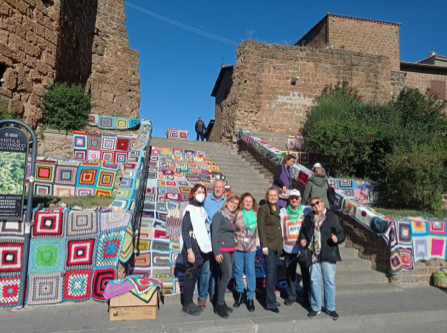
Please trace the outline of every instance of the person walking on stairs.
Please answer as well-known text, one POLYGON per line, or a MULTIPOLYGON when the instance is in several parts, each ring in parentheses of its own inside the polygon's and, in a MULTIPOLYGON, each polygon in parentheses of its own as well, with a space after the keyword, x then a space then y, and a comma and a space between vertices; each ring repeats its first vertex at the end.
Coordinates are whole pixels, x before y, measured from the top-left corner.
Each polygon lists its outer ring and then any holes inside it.
POLYGON ((323 200, 327 209, 330 209, 330 204, 328 198, 327 193, 329 186, 326 178, 326 174, 325 170, 320 163, 316 163, 313 167, 314 175, 308 180, 303 196, 303 202, 306 206, 310 204, 310 199, 314 197, 318 197, 323 200))
POLYGON ((182 231, 180 239, 180 249, 183 259, 184 264, 186 268, 183 287, 183 304, 182 311, 190 315, 197 316, 201 313, 202 309, 197 306, 193 301, 193 295, 197 279, 198 272, 203 264, 205 257, 212 252, 212 247, 209 226, 206 222, 207 214, 203 206, 206 195, 206 190, 203 185, 197 184, 191 190, 189 198, 189 204, 185 209, 182 221, 182 231))
POLYGON ((217 301, 215 311, 221 318, 228 318, 233 309, 227 306, 225 302, 225 295, 227 288, 232 276, 232 269, 234 260, 235 246, 235 242, 234 237, 236 217, 239 209, 239 205, 240 199, 236 196, 230 196, 222 207, 222 209, 213 216, 212 231, 212 242, 213 252, 216 261, 219 265, 221 273, 217 285, 217 301))
POLYGON ((266 276, 265 280, 266 288, 266 296, 265 301, 266 309, 275 313, 279 313, 278 305, 280 305, 276 300, 275 290, 277 266, 280 254, 283 249, 283 245, 281 231, 280 212, 280 208, 277 204, 279 196, 277 188, 272 187, 267 190, 265 197, 266 203, 259 208, 257 218, 260 243, 264 257, 266 268, 266 276))
MULTIPOLYGON (((297 278, 296 269, 298 261, 297 258, 302 249, 298 239, 299 234, 304 217, 303 212, 304 208, 301 204, 301 195, 299 191, 300 190, 292 189, 289 194, 288 204, 286 208, 282 208, 280 212, 282 233, 284 252, 284 264, 286 272, 286 285, 287 297, 284 303, 287 307, 296 302, 297 295, 296 290, 297 286, 296 285, 297 278)), ((309 293, 310 289, 310 279, 309 270, 304 263, 299 262, 303 284, 303 301, 306 306, 310 305, 309 293)))
POLYGON ((296 157, 290 154, 285 156, 281 164, 276 167, 273 180, 273 187, 277 189, 280 196, 277 205, 282 208, 287 206, 287 191, 291 189, 292 183, 292 173, 291 166, 295 163, 296 157))
POLYGON ((319 197, 313 197, 310 201, 313 211, 305 217, 299 236, 300 244, 303 248, 307 246, 311 252, 312 258, 312 265, 310 266, 311 288, 311 310, 308 314, 308 318, 315 318, 321 311, 321 284, 323 281, 324 289, 324 300, 325 310, 334 321, 340 317, 336 311, 335 295, 336 291, 335 279, 336 269, 336 262, 341 260, 338 244, 341 244, 345 239, 345 233, 341 225, 339 218, 333 211, 326 209, 324 201, 319 197))
POLYGON ((206 126, 202 119, 202 117, 199 117, 197 122, 195 124, 195 130, 197 134, 196 141, 199 141, 199 136, 202 142, 203 140, 204 142, 204 135, 206 130, 206 126))
POLYGON ((247 308, 252 313, 255 309, 254 300, 256 285, 255 258, 256 253, 257 203, 254 197, 250 193, 246 193, 241 196, 240 211, 236 220, 236 229, 234 234, 236 246, 235 258, 233 268, 236 285, 235 302, 233 307, 238 308, 244 302, 245 290, 245 286, 243 280, 243 276, 245 272, 247 285, 246 302, 247 308))

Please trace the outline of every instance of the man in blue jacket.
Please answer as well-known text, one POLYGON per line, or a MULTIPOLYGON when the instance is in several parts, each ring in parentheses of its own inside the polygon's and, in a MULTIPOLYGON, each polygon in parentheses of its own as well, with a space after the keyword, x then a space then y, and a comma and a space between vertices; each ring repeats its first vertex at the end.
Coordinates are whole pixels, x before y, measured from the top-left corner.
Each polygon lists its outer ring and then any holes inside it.
POLYGON ((321 283, 323 280, 324 288, 324 299, 326 312, 330 315, 333 320, 337 320, 339 316, 336 311, 335 304, 335 294, 336 288, 335 284, 336 262, 341 260, 338 244, 341 244, 345 239, 345 234, 340 222, 339 218, 333 211, 326 209, 324 201, 318 197, 313 197, 310 202, 313 211, 305 217, 303 224, 300 230, 299 238, 301 247, 308 247, 311 252, 312 260, 312 264, 310 268, 311 288, 311 310, 308 315, 309 318, 315 318, 321 311, 321 283))
MULTIPOLYGON (((206 302, 209 293, 211 300, 214 298, 216 280, 212 275, 211 270, 214 259, 210 255, 210 258, 205 261, 201 269, 199 287, 199 293, 198 306, 202 308, 206 308, 206 302)), ((215 180, 213 188, 213 193, 207 196, 205 200, 204 207, 207 213, 208 217, 207 221, 211 227, 213 217, 216 212, 220 210, 222 206, 226 199, 224 195, 225 191, 225 184, 223 180, 217 179, 219 180, 215 180)))

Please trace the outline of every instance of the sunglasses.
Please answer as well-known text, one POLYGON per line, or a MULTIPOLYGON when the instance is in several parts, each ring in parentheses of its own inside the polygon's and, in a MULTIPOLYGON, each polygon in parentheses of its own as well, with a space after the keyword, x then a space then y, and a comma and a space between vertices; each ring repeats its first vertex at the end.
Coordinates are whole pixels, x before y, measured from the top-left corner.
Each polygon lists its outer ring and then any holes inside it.
POLYGON ((289 197, 290 200, 299 200, 300 197, 292 196, 294 197, 289 197))
POLYGON ((320 201, 317 201, 313 203, 312 202, 311 207, 313 207, 320 204, 320 201))

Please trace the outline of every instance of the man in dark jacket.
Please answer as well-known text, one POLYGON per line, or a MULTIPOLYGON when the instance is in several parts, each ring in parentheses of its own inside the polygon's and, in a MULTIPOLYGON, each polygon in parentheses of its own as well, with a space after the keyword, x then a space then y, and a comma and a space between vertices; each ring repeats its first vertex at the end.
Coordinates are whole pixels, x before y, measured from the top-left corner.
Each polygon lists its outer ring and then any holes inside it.
POLYGON ((201 141, 204 141, 204 133, 206 129, 206 126, 204 122, 203 122, 201 117, 199 117, 197 122, 195 124, 195 130, 197 134, 196 142, 197 141, 199 141, 199 137, 200 135, 201 141))
POLYGON ((338 245, 342 243, 345 239, 345 233, 341 226, 339 218, 333 211, 326 209, 324 201, 318 197, 313 197, 310 201, 313 212, 307 215, 303 222, 299 236, 300 243, 302 247, 308 246, 312 254, 312 264, 310 268, 311 284, 311 310, 308 315, 311 318, 315 318, 321 311, 321 282, 323 279, 324 289, 324 296, 325 308, 328 314, 336 321, 339 317, 335 309, 335 287, 336 262, 341 260, 338 245))

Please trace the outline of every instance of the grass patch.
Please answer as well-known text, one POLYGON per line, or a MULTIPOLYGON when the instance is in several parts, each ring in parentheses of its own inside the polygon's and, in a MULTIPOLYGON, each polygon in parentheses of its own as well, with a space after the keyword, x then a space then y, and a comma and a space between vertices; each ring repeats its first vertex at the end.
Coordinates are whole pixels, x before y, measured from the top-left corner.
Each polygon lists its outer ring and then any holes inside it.
POLYGON ((393 209, 377 207, 372 207, 374 210, 388 217, 407 217, 412 216, 410 217, 423 216, 430 216, 436 218, 443 219, 447 218, 447 211, 441 211, 435 214, 436 213, 427 212, 416 210, 397 209, 393 209))
POLYGON ((61 204, 59 203, 65 203, 69 207, 78 206, 82 208, 91 208, 101 206, 108 206, 114 201, 115 197, 98 197, 94 196, 82 197, 65 197, 43 196, 33 196, 33 207, 40 205, 46 207, 52 208, 61 204))

